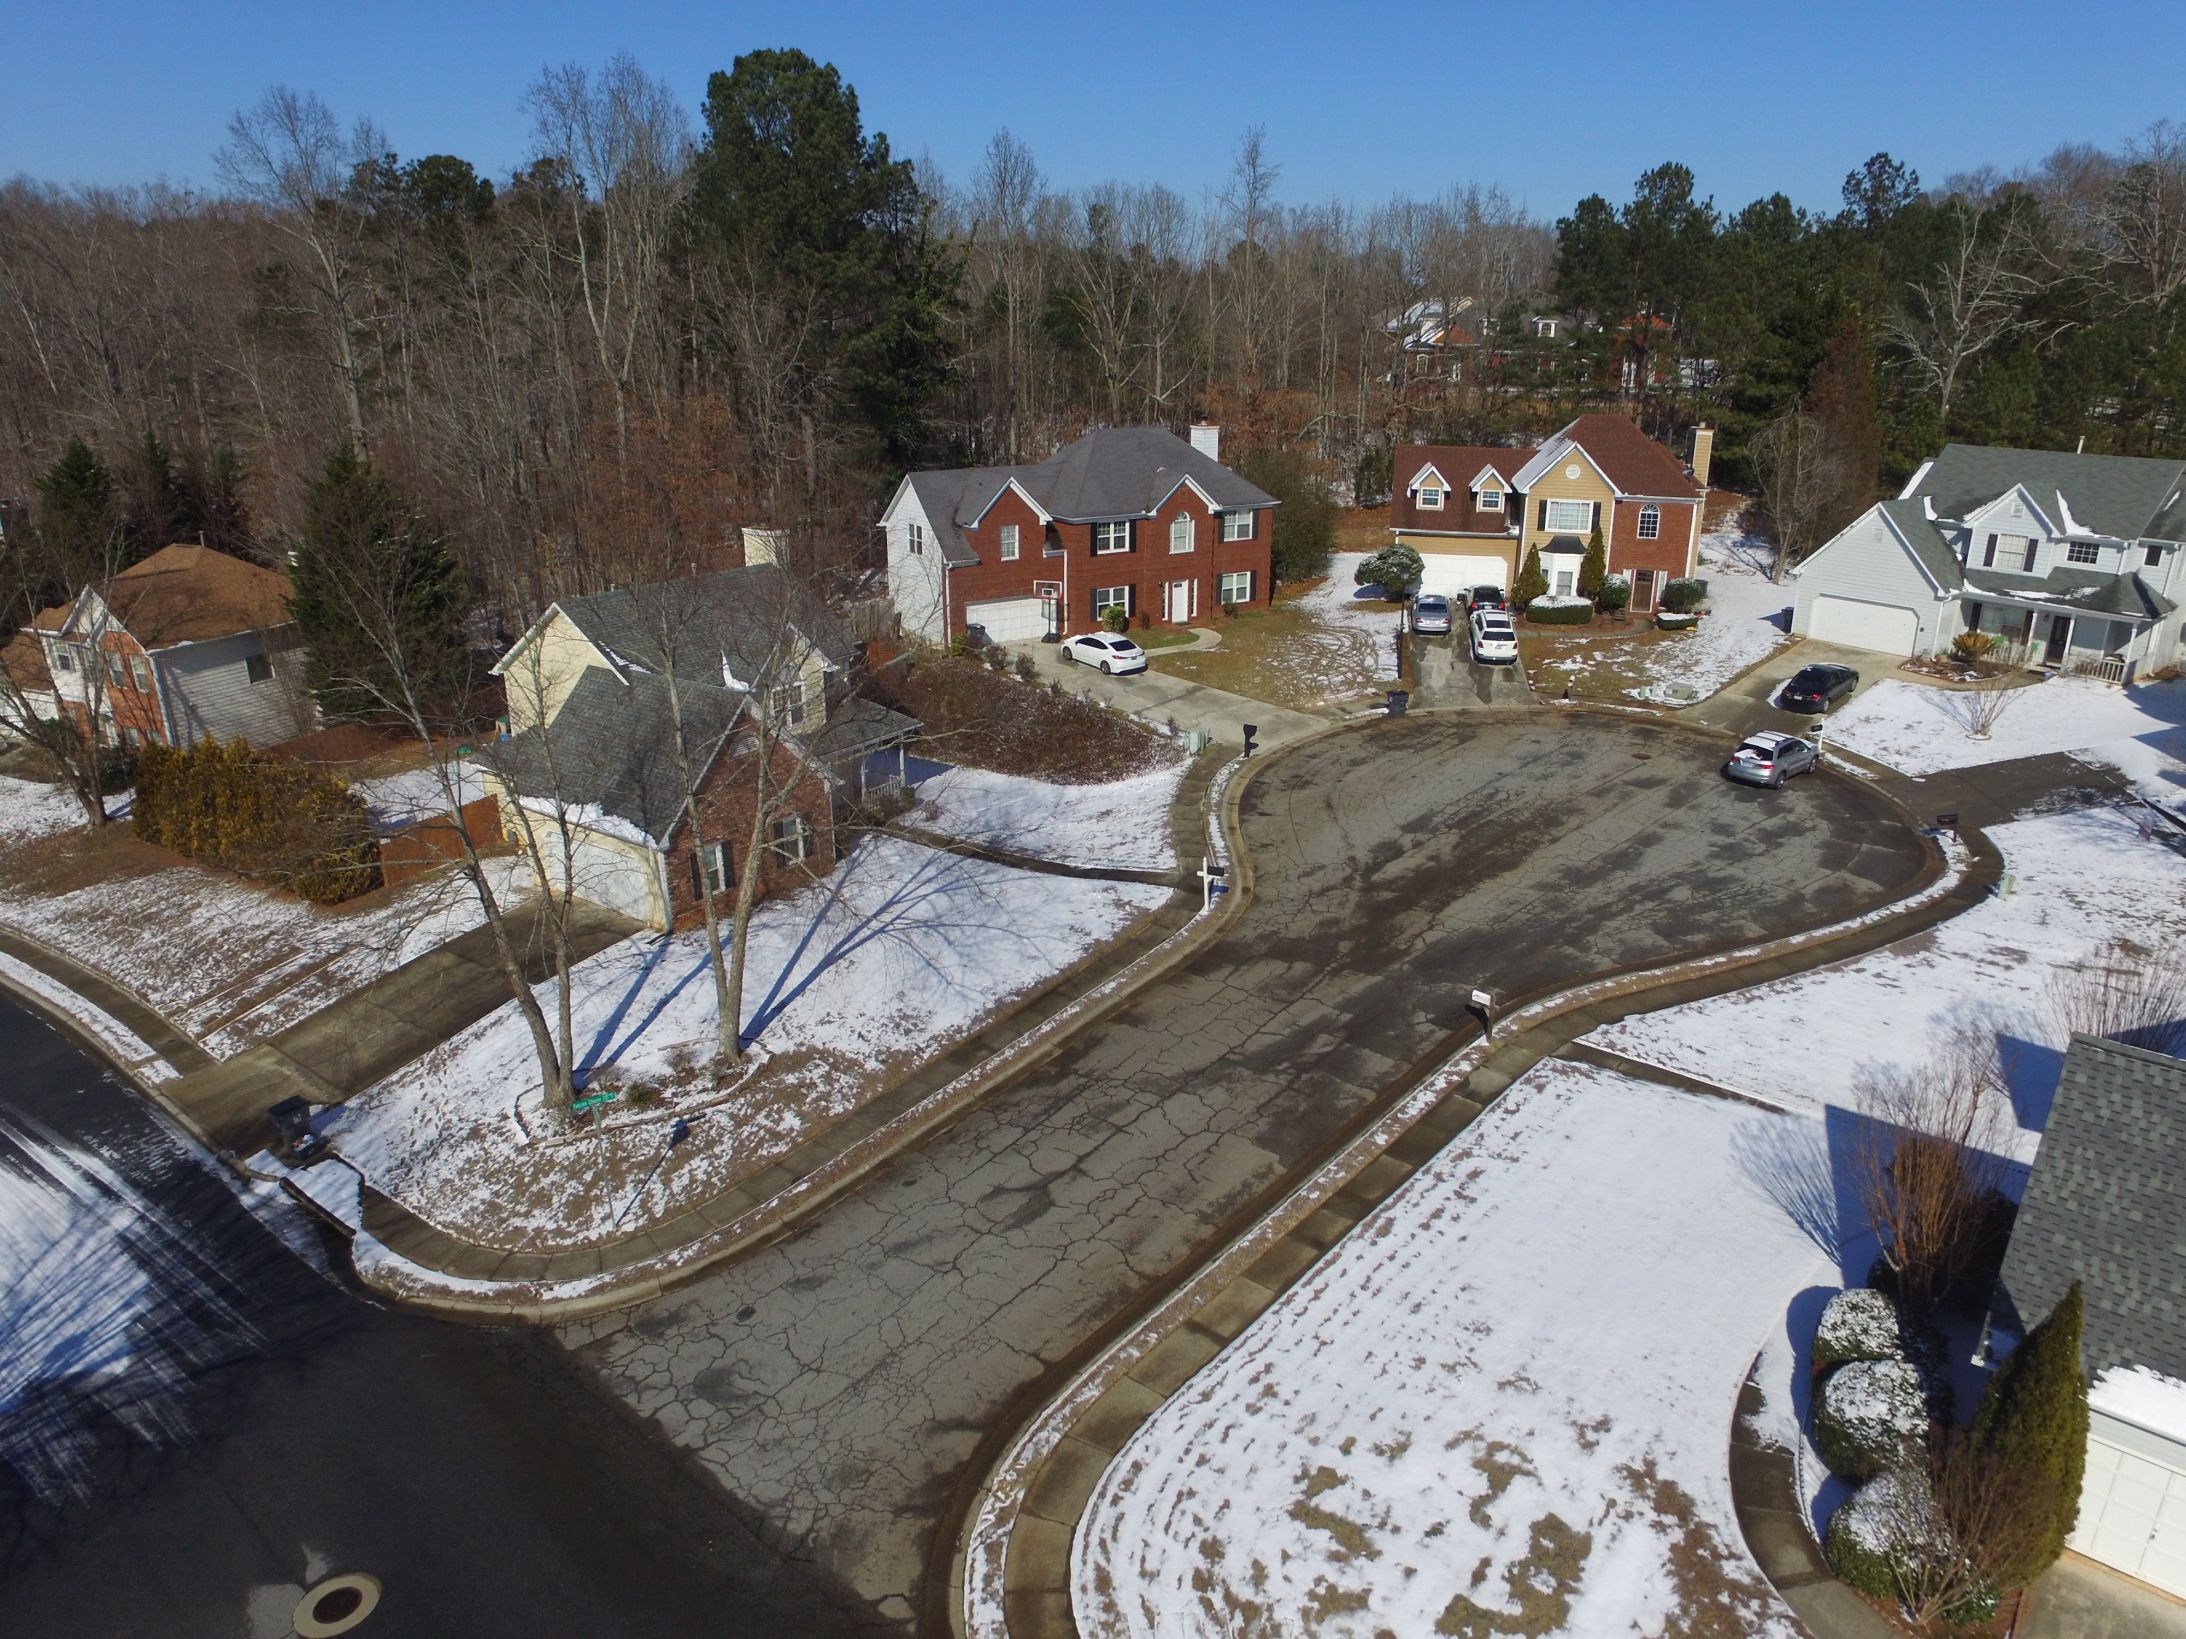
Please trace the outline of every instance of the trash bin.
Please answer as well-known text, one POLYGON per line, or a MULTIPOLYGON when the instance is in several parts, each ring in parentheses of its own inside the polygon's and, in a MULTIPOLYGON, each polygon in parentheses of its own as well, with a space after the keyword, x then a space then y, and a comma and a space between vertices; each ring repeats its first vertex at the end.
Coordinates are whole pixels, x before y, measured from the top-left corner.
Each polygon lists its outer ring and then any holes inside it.
POLYGON ((301 1160, 315 1152, 323 1142, 312 1131, 314 1106, 301 1096, 291 1096, 269 1107, 266 1113, 277 1131, 279 1148, 295 1159, 301 1160))
POLYGON ((1408 691, 1401 689, 1387 690, 1387 712, 1390 717, 1402 717, 1406 715, 1410 696, 1408 691))

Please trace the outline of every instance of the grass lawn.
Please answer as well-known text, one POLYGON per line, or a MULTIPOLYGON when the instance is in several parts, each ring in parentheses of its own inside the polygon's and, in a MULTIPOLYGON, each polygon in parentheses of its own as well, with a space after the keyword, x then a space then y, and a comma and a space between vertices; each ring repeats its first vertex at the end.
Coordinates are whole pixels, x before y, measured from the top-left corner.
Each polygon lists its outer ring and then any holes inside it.
POLYGON ((1152 651, 1185 645, 1194 641, 1194 634, 1188 629, 1149 629, 1131 634, 1132 638, 1143 650, 1152 651))
POLYGON ((1651 681, 1650 652, 1667 643, 1680 643, 1690 634, 1659 631, 1648 618, 1636 617, 1622 625, 1599 623, 1588 627, 1519 625, 1520 663, 1536 690, 1545 697, 1562 695, 1564 680, 1571 681, 1573 698, 1631 703, 1627 691, 1651 681))
POLYGON ((1372 553, 1390 544, 1388 506, 1342 509, 1336 515, 1334 548, 1339 553, 1372 553))
POLYGON ((1367 697, 1386 685, 1394 669, 1394 650, 1385 635, 1395 630, 1402 606, 1373 597, 1355 597, 1352 575, 1356 557, 1339 556, 1329 578, 1279 588, 1270 609, 1244 611, 1233 618, 1209 623, 1221 636, 1220 648, 1154 657, 1154 663, 1164 674, 1301 711, 1367 697))

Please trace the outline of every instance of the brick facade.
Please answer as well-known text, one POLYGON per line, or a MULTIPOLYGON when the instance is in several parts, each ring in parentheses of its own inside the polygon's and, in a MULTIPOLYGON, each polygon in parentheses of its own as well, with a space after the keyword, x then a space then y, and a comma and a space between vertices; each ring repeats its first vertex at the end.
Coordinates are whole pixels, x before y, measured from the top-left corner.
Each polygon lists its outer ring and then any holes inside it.
POLYGON ((166 737, 151 659, 141 645, 125 632, 109 630, 100 641, 100 659, 105 668, 95 696, 103 708, 100 723, 94 727, 84 702, 63 698, 58 702, 65 717, 82 732, 110 732, 116 743, 166 743, 166 737))
MULTIPOLYGON (((825 779, 787 747, 777 745, 771 749, 770 791, 790 791, 769 824, 795 815, 803 819, 809 831, 808 852, 802 863, 780 859, 767 844, 762 844, 757 897, 762 900, 831 871, 836 861, 831 794, 825 779)), ((759 795, 753 752, 722 757, 704 780, 697 799, 701 828, 708 843, 727 843, 732 878, 719 897, 723 915, 733 906, 736 882, 750 866, 748 855, 754 807, 759 795)), ((679 826, 667 851, 666 870, 671 924, 679 930, 703 922, 694 843, 689 825, 679 826)))
POLYGON ((949 574, 950 635, 963 632, 969 605, 992 600, 1036 596, 1043 584, 1057 587, 1060 634, 1097 629, 1094 594, 1102 588, 1128 587, 1133 626, 1171 624, 1166 591, 1171 582, 1190 582, 1185 620, 1205 620, 1215 613, 1222 574, 1242 572, 1251 576, 1249 595, 1231 599, 1242 607, 1266 606, 1272 562, 1272 515, 1246 511, 1254 532, 1249 539, 1226 543, 1221 538, 1221 515, 1188 485, 1180 485, 1151 518, 1130 519, 1130 548, 1123 552, 1094 552, 1092 522, 1042 522, 1024 496, 1013 487, 998 497, 976 524, 961 527, 962 537, 980 561, 953 569, 949 574), (1170 546, 1172 524, 1181 517, 1191 521, 1192 550, 1174 553, 1170 546), (1019 555, 1012 561, 1002 557, 1004 529, 1016 526, 1019 555))

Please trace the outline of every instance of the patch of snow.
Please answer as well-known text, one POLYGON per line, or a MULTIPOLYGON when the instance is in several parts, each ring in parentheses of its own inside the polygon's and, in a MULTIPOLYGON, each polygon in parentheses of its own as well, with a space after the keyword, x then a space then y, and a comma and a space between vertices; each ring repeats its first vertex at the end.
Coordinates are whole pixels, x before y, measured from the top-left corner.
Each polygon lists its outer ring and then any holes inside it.
POLYGON ((2143 1366, 2112 1366, 2099 1375, 2089 1391, 2089 1409, 2119 1419, 2168 1440, 2186 1444, 2186 1384, 2143 1366))
POLYGON ((151 1085, 173 1079, 178 1072, 168 1062, 124 1024, 43 971, 0 953, 0 979, 71 1018, 113 1058, 141 1082, 151 1085))
POLYGON ((13 844, 85 826, 85 809, 62 787, 0 775, 0 839, 13 844))
MULTIPOLYGON (((439 771, 428 766, 393 774, 354 781, 349 786, 365 802, 373 821, 384 828, 397 828, 449 813, 449 794, 439 771)), ((474 761, 460 758, 445 765, 446 782, 453 787, 455 804, 465 805, 487 794, 482 768, 474 761)))
POLYGON ((1538 607, 1551 609, 1590 606, 1593 600, 1584 596, 1547 594, 1531 600, 1527 606, 1529 609, 1538 607))
POLYGON ((1713 1561, 1729 1628, 1757 1635, 1798 1631, 1746 1555, 1730 1502, 1723 1448, 1732 1405, 1758 1342, 1818 1260, 1815 1244, 1742 1157, 1815 1123, 1687 1094, 1577 1063, 1540 1064, 1157 1412, 1102 1475, 1073 1544, 1073 1608, 1088 1635, 1228 1635, 1245 1601, 1326 1636, 1482 1630, 1525 1609, 1528 1633, 1657 1632, 1686 1611, 1672 1557, 1713 1561))
POLYGON ((1379 586, 1356 584, 1356 570, 1369 553, 1335 553, 1327 576, 1296 599, 1296 606, 1346 640, 1347 658, 1354 657, 1371 667, 1371 676, 1378 682, 1395 681, 1398 675, 1395 637, 1401 626, 1401 612, 1384 601, 1379 586))
POLYGON ((660 844, 641 827, 621 816, 610 813, 597 803, 557 803, 555 799, 518 795, 518 804, 528 812, 542 817, 553 825, 563 824, 615 838, 648 848, 657 848, 660 844))
MULTIPOLYGON (((565 1118, 546 1109, 528 1031, 512 1002, 347 1104, 326 1128, 341 1154, 383 1191, 445 1229, 496 1245, 560 1246, 594 1242, 620 1223, 625 1233, 707 1197, 793 1147, 814 1124, 844 1114, 900 1072, 971 1033, 1002 1004, 1065 968, 1166 898, 1166 889, 1022 871, 885 836, 866 837, 829 878, 758 907, 751 927, 742 1023, 745 1039, 774 1064, 751 1088, 679 1095, 659 1112, 623 1111, 602 1128, 564 1135, 565 1118), (679 1113, 691 1119, 689 1142, 666 1154, 667 1120, 679 1113)), ((718 1015, 705 934, 700 929, 666 938, 640 934, 580 965, 572 1000, 579 1065, 623 1084, 671 1081, 710 1060, 718 1015)), ((556 1008, 551 984, 536 992, 550 1020, 556 1008)))
POLYGON ((1177 863, 1170 830, 1170 810, 1187 765, 1177 762, 1147 773, 1112 782, 1070 785, 967 768, 951 768, 918 786, 922 806, 914 818, 924 828, 987 846, 1074 865, 1124 869, 1166 869, 1177 863))
POLYGON ((1711 694, 1788 642, 1790 592, 1768 578, 1776 556, 1773 544, 1735 529, 1704 534, 1699 547, 1700 575, 1708 581, 1707 616, 1688 632, 1634 650, 1634 673, 1640 685, 1684 684, 1705 696, 1711 694))
POLYGON ((2186 862, 2159 841, 2145 840, 2134 818, 2114 809, 2092 808, 2010 822, 1988 832, 2004 857, 2010 888, 1920 935, 1825 968, 1603 1026, 1585 1038, 1591 1043, 1779 1104, 1810 1109, 1855 1108, 1867 1079, 1918 1064, 1959 1027, 1979 1026, 1999 1032, 2024 1160, 2047 1118, 2065 1041, 2045 999, 2057 977, 2085 966, 2119 937, 2154 946, 2186 935, 2186 862), (1774 1043, 1778 1050, 1757 1054, 1756 1042, 1774 1043))
POLYGON ((2160 782, 2175 802, 2186 779, 2164 778, 2186 769, 2186 683, 2148 683, 2122 688, 2086 678, 2058 677, 2012 691, 1987 740, 1972 739, 1974 695, 1885 677, 1840 709, 1830 721, 1830 740, 1912 776, 2049 753, 2067 753, 2125 768, 2130 777, 2160 782))

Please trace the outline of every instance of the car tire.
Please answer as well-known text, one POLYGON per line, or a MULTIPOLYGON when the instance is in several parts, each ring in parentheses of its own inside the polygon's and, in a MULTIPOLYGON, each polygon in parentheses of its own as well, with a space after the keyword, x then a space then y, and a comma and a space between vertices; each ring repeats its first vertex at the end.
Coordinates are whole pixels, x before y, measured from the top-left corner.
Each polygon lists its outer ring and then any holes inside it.
POLYGON ((1079 662, 1074 649, 1067 643, 1060 646, 1061 659, 1066 663, 1075 665, 1079 662))
POLYGON ((1113 675, 1113 667, 1111 662, 1105 660, 1100 664, 1100 669, 1103 675, 1113 675))

